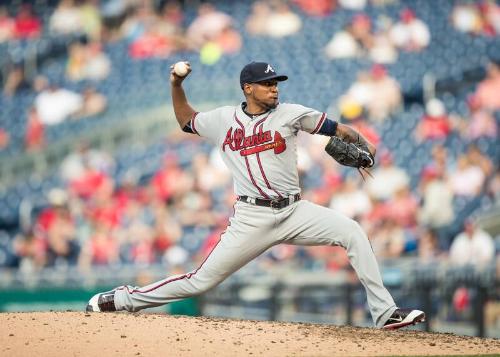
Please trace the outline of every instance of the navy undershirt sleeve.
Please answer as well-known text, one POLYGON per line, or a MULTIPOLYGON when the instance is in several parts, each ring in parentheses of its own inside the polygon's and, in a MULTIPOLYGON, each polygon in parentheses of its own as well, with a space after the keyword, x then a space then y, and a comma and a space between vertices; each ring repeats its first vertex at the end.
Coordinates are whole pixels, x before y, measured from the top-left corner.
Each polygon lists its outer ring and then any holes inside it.
POLYGON ((189 133, 193 133, 194 135, 194 132, 191 127, 191 123, 189 121, 188 124, 185 125, 182 129, 182 131, 189 133))
POLYGON ((336 133, 338 122, 326 118, 320 129, 318 130, 317 134, 328 136, 334 136, 336 133))

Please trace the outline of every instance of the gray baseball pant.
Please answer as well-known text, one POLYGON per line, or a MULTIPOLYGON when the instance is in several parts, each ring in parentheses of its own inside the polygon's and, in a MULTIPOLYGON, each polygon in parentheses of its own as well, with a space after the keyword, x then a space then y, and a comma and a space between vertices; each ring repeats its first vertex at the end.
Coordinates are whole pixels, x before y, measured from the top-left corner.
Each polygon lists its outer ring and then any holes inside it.
POLYGON ((172 276, 141 288, 126 286, 118 287, 115 293, 115 305, 117 310, 137 311, 146 308, 158 306, 185 298, 201 294, 216 286, 231 274, 273 246, 281 243, 305 246, 326 245, 338 245, 346 249, 350 262, 366 291, 369 308, 375 325, 381 327, 397 308, 392 297, 383 284, 376 259, 366 235, 357 222, 325 207, 302 200, 280 209, 258 206, 238 201, 235 205, 235 213, 230 219, 229 225, 216 246, 199 268, 187 274, 172 276))

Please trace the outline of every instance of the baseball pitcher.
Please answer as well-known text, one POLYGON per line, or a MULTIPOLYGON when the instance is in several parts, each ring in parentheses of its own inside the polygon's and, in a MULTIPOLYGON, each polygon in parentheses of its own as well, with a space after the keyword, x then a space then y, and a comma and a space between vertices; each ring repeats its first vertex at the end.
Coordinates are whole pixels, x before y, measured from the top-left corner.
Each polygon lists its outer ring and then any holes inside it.
POLYGON ((244 67, 240 74, 240 84, 246 101, 234 106, 223 106, 207 112, 198 112, 188 102, 182 83, 191 73, 190 64, 182 77, 172 68, 170 76, 172 100, 176 118, 183 131, 207 138, 218 148, 223 160, 232 173, 237 197, 234 214, 216 246, 197 269, 188 273, 167 278, 144 287, 122 286, 111 291, 97 294, 90 299, 86 311, 135 311, 164 304, 203 293, 219 284, 231 274, 273 246, 279 244, 289 244, 306 246, 321 245, 335 245, 345 248, 350 261, 366 291, 368 304, 375 326, 383 328, 394 329, 424 321, 425 315, 423 311, 398 308, 388 290, 384 287, 376 259, 366 235, 358 223, 332 210, 301 199, 297 166, 297 135, 300 131, 332 137, 324 150, 342 164, 362 169, 374 166, 375 147, 350 127, 329 119, 325 113, 297 104, 279 103, 278 83, 287 80, 287 76, 278 74, 271 64, 260 62, 252 62, 244 67))

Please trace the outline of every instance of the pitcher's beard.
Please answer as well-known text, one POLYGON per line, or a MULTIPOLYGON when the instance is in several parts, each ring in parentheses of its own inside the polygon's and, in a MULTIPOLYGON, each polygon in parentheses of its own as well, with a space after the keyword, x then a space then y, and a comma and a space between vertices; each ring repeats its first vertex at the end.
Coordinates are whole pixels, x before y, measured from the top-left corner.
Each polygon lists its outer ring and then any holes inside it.
POLYGON ((263 104, 266 109, 266 111, 271 110, 276 108, 278 104, 278 101, 274 102, 270 104, 264 103, 263 104))

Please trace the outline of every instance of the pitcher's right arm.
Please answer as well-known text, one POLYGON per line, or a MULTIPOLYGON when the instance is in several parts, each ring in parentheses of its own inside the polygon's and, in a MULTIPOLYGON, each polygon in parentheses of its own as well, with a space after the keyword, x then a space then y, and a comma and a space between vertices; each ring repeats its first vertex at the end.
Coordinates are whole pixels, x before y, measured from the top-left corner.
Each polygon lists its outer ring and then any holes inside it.
POLYGON ((191 106, 188 101, 186 95, 182 86, 182 83, 187 76, 191 73, 191 68, 188 62, 186 62, 188 68, 188 72, 185 76, 181 77, 174 73, 173 64, 171 67, 170 77, 171 91, 172 101, 176 118, 181 129, 184 129, 189 123, 193 116, 196 112, 191 106))

